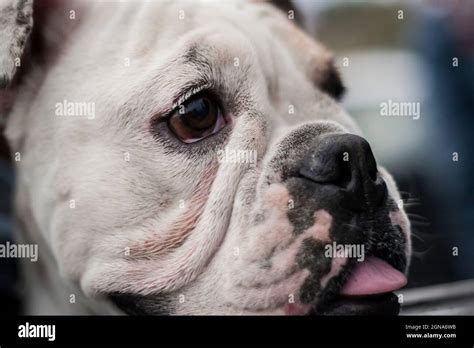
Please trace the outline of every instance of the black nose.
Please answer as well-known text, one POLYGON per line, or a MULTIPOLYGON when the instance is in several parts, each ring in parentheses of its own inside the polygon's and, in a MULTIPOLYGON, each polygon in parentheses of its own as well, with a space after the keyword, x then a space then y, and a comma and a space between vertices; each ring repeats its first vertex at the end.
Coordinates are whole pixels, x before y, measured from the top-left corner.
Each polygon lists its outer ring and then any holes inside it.
POLYGON ((332 185, 335 190, 347 192, 353 198, 362 199, 372 204, 379 205, 384 201, 387 193, 386 183, 378 174, 376 161, 369 144, 364 138, 351 134, 329 134, 322 137, 313 150, 307 156, 303 162, 299 170, 299 174, 315 183, 322 185, 332 185))

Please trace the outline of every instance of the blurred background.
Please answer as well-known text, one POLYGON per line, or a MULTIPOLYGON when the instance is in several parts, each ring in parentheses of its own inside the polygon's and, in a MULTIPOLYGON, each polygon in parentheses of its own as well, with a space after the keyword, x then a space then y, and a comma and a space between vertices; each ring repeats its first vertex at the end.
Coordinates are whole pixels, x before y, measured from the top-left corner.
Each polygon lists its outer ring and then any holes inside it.
MULTIPOLYGON (((473 160, 474 136, 474 0, 404 1, 294 0, 306 29, 334 52, 336 64, 348 89, 343 103, 362 128, 378 160, 395 176, 412 223, 414 252, 409 277, 409 287, 414 288, 434 284, 449 283, 474 277, 474 164, 473 160), (387 117, 381 115, 381 103, 396 102, 420 103, 420 119, 410 117, 387 117)), ((13 176, 5 145, 0 138, 0 244, 12 239, 12 214, 10 206, 13 176)), ((0 259, 0 305, 3 313, 15 313, 19 307, 18 295, 21 289, 15 288, 17 275, 14 259, 0 259)))
POLYGON ((474 1, 467 0, 423 1, 366 1, 296 0, 295 3, 307 30, 334 51, 335 60, 347 89, 343 104, 357 120, 371 144, 377 158, 395 177, 412 223, 414 252, 410 271, 409 286, 414 287, 474 278, 474 99, 474 1), (396 102, 419 102, 420 109, 419 120, 412 117, 387 117, 381 115, 381 103, 396 102))

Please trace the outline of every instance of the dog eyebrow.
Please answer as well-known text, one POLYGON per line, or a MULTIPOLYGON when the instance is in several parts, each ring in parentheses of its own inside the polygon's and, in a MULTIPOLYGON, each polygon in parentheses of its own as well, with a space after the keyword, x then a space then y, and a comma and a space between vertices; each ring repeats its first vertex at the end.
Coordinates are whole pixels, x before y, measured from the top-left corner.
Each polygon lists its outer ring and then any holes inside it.
POLYGON ((188 64, 200 65, 203 66, 210 67, 209 61, 203 53, 204 49, 205 50, 204 46, 202 47, 198 47, 197 44, 194 44, 187 48, 185 52, 182 56, 183 60, 183 63, 188 64))
POLYGON ((164 118, 190 97, 195 94, 203 90, 212 88, 216 83, 215 71, 212 67, 211 60, 205 56, 206 47, 197 47, 197 45, 192 45, 178 51, 163 64, 156 68, 152 66, 150 74, 154 77, 148 80, 143 95, 148 96, 147 100, 155 100, 154 95, 161 95, 163 98, 152 107, 146 113, 152 115, 153 123, 164 118))
POLYGON ((199 72, 199 76, 197 78, 187 81, 184 86, 181 87, 175 96, 174 101, 174 107, 176 107, 182 103, 191 96, 207 88, 211 88, 213 84, 213 72, 212 65, 205 54, 206 48, 204 47, 198 47, 197 45, 189 46, 181 57, 180 56, 179 64, 184 65, 193 66, 193 70, 199 72))

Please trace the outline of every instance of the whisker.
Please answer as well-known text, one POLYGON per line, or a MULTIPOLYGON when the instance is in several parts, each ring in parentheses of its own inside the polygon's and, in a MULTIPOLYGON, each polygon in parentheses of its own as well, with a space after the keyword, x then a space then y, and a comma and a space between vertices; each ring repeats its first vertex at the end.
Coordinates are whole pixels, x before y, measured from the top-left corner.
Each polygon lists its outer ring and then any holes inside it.
POLYGON ((414 229, 419 232, 421 232, 416 229, 419 227, 423 229, 422 231, 423 233, 427 233, 426 230, 427 227, 431 225, 431 223, 427 221, 413 220, 410 219, 410 223, 412 227, 412 231, 414 229))
POLYGON ((422 199, 413 197, 409 197, 401 200, 406 201, 422 201, 420 200, 422 199))
POLYGON ((425 239, 417 233, 413 233, 415 232, 413 230, 411 234, 413 240, 414 238, 424 243, 425 241, 425 239))
POLYGON ((359 231, 363 230, 362 229, 360 226, 353 224, 347 223, 342 224, 343 227, 347 227, 357 229, 359 231))
POLYGON ((412 213, 406 213, 409 218, 416 218, 421 219, 426 221, 430 220, 429 219, 421 215, 412 213))
POLYGON ((416 250, 412 250, 412 257, 417 259, 421 260, 429 253, 431 248, 428 248, 428 249, 421 251, 416 250))
POLYGON ((410 199, 403 200, 403 202, 408 204, 409 203, 421 203, 421 199, 414 198, 410 198, 410 199))

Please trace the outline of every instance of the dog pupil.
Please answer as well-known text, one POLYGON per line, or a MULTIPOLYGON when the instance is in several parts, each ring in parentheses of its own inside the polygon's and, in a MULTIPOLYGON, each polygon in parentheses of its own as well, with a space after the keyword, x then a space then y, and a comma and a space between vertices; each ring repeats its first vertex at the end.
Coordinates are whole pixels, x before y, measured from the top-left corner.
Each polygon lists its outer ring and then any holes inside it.
POLYGON ((198 129, 204 129, 208 128, 214 124, 216 116, 212 106, 210 100, 206 98, 199 98, 189 103, 186 109, 186 113, 184 115, 185 121, 191 128, 198 129))
POLYGON ((209 109, 209 104, 207 100, 203 99, 199 99, 199 100, 195 102, 196 106, 194 112, 195 113, 197 117, 202 118, 206 116, 207 116, 209 109))

